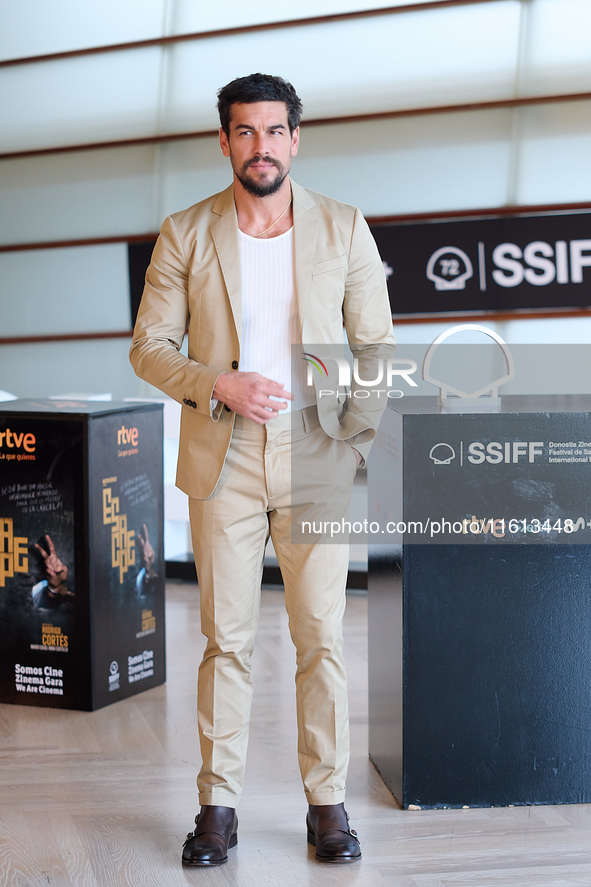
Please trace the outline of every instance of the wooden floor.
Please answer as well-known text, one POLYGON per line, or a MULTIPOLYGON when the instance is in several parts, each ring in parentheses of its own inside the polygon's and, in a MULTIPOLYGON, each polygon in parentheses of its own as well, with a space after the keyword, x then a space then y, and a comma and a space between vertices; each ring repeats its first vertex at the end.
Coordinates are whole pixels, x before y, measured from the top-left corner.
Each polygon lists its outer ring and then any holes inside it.
POLYGON ((352 753, 347 804, 364 849, 362 863, 349 866, 318 865, 304 838, 305 802, 299 784, 295 750, 294 655, 287 631, 281 591, 265 590, 255 663, 255 691, 247 782, 240 810, 239 844, 228 864, 216 869, 181 869, 180 848, 197 809, 195 783, 198 760, 195 706, 195 674, 203 643, 198 627, 198 593, 195 585, 168 584, 168 684, 91 714, 15 706, 0 706, 0 887, 66 887, 178 887, 195 884, 246 887, 320 887, 337 884, 364 887, 497 887, 504 884, 537 887, 591 887, 591 805, 578 806, 406 812, 400 810, 367 758, 366 597, 348 597, 346 632, 352 711, 352 753))

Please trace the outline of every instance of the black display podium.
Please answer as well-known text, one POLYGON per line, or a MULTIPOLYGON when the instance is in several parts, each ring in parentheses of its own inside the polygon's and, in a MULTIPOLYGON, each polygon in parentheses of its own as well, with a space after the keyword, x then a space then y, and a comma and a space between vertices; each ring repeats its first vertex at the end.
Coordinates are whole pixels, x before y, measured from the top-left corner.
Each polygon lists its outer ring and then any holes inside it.
POLYGON ((369 753, 384 780, 404 808, 426 808, 591 802, 591 429, 591 396, 517 397, 503 397, 500 413, 442 413, 435 398, 405 398, 386 411, 368 465, 369 518, 373 523, 369 554, 369 753))
POLYGON ((91 711, 165 682, 162 404, 19 400, 0 404, 0 617, 2 628, 0 660, 0 702, 91 711))

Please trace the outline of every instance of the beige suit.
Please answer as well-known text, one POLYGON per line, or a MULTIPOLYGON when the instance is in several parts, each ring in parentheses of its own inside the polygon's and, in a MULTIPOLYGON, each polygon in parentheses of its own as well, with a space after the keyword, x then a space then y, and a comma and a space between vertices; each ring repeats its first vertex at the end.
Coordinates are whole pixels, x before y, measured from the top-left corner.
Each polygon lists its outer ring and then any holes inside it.
MULTIPOLYGON (((202 629, 209 641, 199 675, 199 722, 203 764, 198 780, 201 803, 236 806, 242 786, 251 696, 250 659, 256 631, 263 554, 268 535, 272 536, 284 578, 291 633, 297 650, 298 750, 304 788, 312 804, 341 803, 348 757, 347 699, 341 633, 348 554, 345 545, 290 544, 292 447, 329 467, 324 486, 343 490, 339 506, 346 510, 356 465, 350 444, 367 456, 386 399, 337 397, 336 379, 324 379, 322 385, 336 394, 320 398, 317 406, 260 426, 210 403, 217 376, 240 368, 241 292, 238 229, 233 187, 165 220, 148 272, 130 354, 136 373, 183 404, 177 483, 189 496, 194 549, 201 594, 202 629), (188 325, 188 358, 179 352, 188 325)), ((302 342, 315 353, 323 346, 338 346, 343 340, 343 316, 351 350, 368 371, 361 378, 375 378, 371 363, 393 354, 394 341, 383 267, 365 220, 356 209, 292 184, 295 286, 302 342)))
MULTIPOLYGON (((191 497, 206 498, 211 494, 220 476, 231 437, 234 415, 223 410, 221 403, 212 412, 210 400, 218 374, 239 369, 241 325, 241 280, 237 220, 232 187, 165 220, 146 277, 146 286, 136 323, 130 358, 136 373, 185 406, 182 412, 177 485, 191 497), (188 359, 178 352, 188 325, 188 359)), ((375 243, 359 210, 303 188, 292 182, 295 250, 295 285, 303 344, 341 344, 343 313, 351 351, 365 359, 390 354, 394 339, 383 268, 375 243)), ((350 402, 346 410, 336 397, 319 401, 320 423, 329 436, 345 438, 365 456, 369 450, 385 400, 350 402)))

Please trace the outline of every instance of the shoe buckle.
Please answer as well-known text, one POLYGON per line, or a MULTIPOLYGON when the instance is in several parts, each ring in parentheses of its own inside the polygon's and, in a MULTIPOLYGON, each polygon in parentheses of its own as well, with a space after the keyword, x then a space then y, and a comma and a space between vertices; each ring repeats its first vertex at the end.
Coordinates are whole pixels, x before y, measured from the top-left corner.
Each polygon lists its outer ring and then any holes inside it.
MULTIPOLYGON (((184 844, 186 844, 189 840, 195 836, 195 831, 188 833, 185 841, 184 844)), ((197 825, 199 817, 198 813, 195 817, 195 824, 197 825)))

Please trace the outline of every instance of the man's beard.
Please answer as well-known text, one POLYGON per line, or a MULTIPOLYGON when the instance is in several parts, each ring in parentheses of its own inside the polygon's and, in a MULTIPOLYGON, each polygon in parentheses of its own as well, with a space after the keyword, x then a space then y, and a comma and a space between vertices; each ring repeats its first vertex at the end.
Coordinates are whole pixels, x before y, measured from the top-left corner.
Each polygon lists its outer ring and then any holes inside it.
POLYGON ((281 187, 290 170, 286 170, 280 162, 267 156, 263 158, 257 155, 242 166, 240 173, 235 171, 236 176, 246 191, 258 197, 264 197, 269 196, 277 192, 281 187), (279 173, 274 180, 259 182, 247 177, 247 172, 250 165, 261 160, 272 164, 277 168, 279 173))

